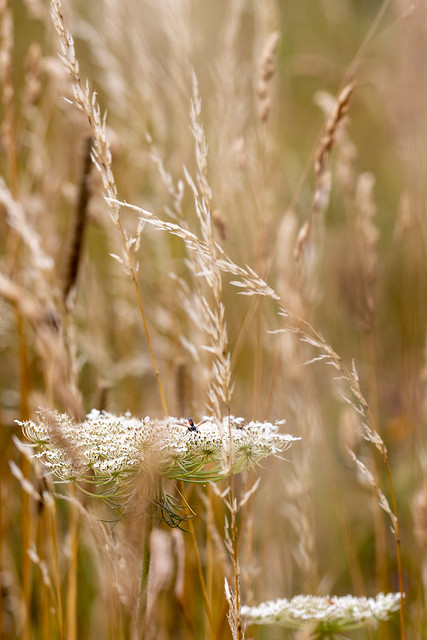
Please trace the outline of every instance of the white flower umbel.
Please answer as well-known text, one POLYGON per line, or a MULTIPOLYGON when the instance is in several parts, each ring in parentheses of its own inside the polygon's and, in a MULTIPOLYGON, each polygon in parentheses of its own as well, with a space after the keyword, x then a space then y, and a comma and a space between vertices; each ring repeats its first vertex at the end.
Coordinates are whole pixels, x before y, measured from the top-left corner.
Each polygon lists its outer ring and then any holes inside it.
POLYGON ((366 625, 376 626, 377 622, 389 619, 392 613, 399 609, 400 603, 400 593, 392 593, 386 594, 380 593, 373 597, 357 597, 349 595, 341 597, 335 596, 322 597, 309 595, 298 595, 289 600, 285 599, 264 602, 254 607, 242 606, 242 616, 248 624, 277 624, 292 629, 300 628, 306 625, 310 625, 317 637, 327 634, 330 635, 366 625))
POLYGON ((278 432, 281 422, 275 423, 244 422, 243 418, 227 417, 223 419, 222 429, 210 418, 205 418, 198 428, 189 429, 187 420, 171 417, 160 420, 148 418, 139 419, 127 414, 120 416, 93 410, 82 424, 76 424, 68 415, 55 412, 41 412, 37 422, 31 421, 21 422, 24 434, 34 445, 36 457, 41 459, 55 477, 63 481, 84 480, 120 481, 142 470, 169 478, 202 483, 221 480, 228 473, 223 468, 222 448, 230 448, 230 433, 232 440, 232 468, 234 473, 238 473, 254 465, 266 456, 282 454, 298 438, 278 432))

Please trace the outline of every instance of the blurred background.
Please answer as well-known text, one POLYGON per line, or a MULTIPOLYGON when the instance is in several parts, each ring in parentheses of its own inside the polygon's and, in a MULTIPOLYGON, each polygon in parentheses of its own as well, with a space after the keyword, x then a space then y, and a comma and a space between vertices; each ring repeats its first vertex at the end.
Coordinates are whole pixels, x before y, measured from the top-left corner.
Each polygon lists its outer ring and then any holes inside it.
MULTIPOLYGON (((212 193, 211 212, 216 241, 237 265, 250 265, 280 295, 284 305, 319 331, 350 369, 353 360, 374 422, 387 447, 400 524, 408 639, 426 637, 427 538, 426 429, 426 277, 427 7, 422 1, 332 0, 288 2, 281 0, 161 0, 75 0, 64 3, 64 18, 74 38, 83 84, 87 79, 105 113, 118 197, 201 234, 185 169, 194 177, 198 170, 190 113, 193 69, 198 81, 208 150, 207 176, 212 193)), ((88 159, 91 132, 86 117, 73 106, 71 82, 58 56, 59 44, 45 0, 0 2, 1 80, 0 355, 1 433, 1 621, 4 638, 127 638, 132 636, 132 596, 126 595, 126 572, 118 575, 135 551, 135 520, 108 526, 109 544, 118 547, 113 583, 121 588, 115 609, 107 605, 115 596, 103 549, 108 547, 95 522, 108 518, 100 506, 98 516, 77 515, 65 500, 57 501, 56 514, 43 525, 42 509, 23 489, 8 467, 12 459, 35 486, 41 482, 11 441, 21 431, 14 421, 34 416, 37 406, 54 407, 78 417, 96 407, 120 414, 162 416, 162 407, 131 277, 111 254, 122 255, 123 247, 104 200, 102 180, 88 159), (61 632, 55 615, 62 597, 64 611, 76 611, 77 628, 61 632), (47 568, 60 580, 51 597, 42 569, 44 556, 47 568), (58 541, 58 567, 54 562, 43 540, 58 541), (76 603, 69 602, 71 575, 77 576, 76 603), (27 547, 39 549, 39 563, 28 560, 27 547)), ((303 438, 282 461, 275 459, 236 481, 241 493, 260 475, 262 484, 239 517, 242 602, 247 604, 301 593, 366 595, 399 590, 394 535, 376 496, 347 453, 347 446, 370 468, 380 489, 391 500, 386 468, 376 450, 363 439, 357 413, 342 398, 349 390, 322 361, 303 366, 318 353, 291 333, 268 333, 285 327, 273 301, 241 296, 225 274, 222 291, 234 386, 230 411, 249 420, 286 420, 285 430, 303 438)), ((206 409, 211 360, 199 316, 201 288, 182 240, 144 225, 135 259, 143 306, 170 414, 201 419, 206 409)), ((171 561, 170 577, 160 589, 152 619, 141 638, 209 638, 189 533, 174 534, 163 527, 169 541, 177 534, 185 554, 185 613, 174 596, 179 560, 171 561)), ((203 489, 189 488, 187 497, 197 516, 195 526, 218 638, 230 638, 222 583, 231 566, 223 544, 224 505, 211 496, 208 509, 203 489), (222 559, 212 567, 209 553, 222 559)), ((377 630, 348 632, 348 638, 401 638, 397 617, 377 630)), ((250 627, 247 638, 304 637, 275 627, 250 627)), ((138 233, 138 214, 124 209, 121 218, 129 235, 138 233)))

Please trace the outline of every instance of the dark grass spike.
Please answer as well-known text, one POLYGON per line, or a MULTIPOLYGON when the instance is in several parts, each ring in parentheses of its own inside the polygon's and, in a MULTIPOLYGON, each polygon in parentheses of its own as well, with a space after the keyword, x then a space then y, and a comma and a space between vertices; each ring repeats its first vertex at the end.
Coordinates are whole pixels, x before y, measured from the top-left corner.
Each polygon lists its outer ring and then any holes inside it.
POLYGON ((76 285, 82 254, 86 226, 88 217, 87 214, 91 194, 90 187, 90 174, 92 165, 91 150, 93 143, 92 137, 88 136, 85 141, 83 160, 78 199, 76 204, 74 222, 71 238, 69 253, 66 267, 63 291, 63 300, 67 306, 70 294, 76 285))

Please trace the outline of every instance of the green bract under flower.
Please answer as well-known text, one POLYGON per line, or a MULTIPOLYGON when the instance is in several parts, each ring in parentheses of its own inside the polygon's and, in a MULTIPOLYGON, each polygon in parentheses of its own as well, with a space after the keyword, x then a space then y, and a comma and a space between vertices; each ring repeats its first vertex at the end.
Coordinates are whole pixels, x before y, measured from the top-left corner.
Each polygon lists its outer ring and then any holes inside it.
POLYGON ((189 430, 186 420, 171 417, 161 420, 148 418, 139 419, 127 414, 120 416, 93 410, 82 424, 76 424, 68 415, 55 412, 42 412, 38 422, 28 421, 20 423, 26 436, 35 446, 35 457, 40 458, 55 477, 63 481, 72 481, 101 479, 106 482, 126 478, 141 470, 159 474, 164 477, 194 482, 218 481, 227 475, 231 467, 234 473, 238 473, 254 465, 266 456, 282 454, 298 438, 278 432, 280 423, 252 422, 245 424, 243 418, 225 417, 220 425, 211 418, 205 418, 196 430, 189 430))
POLYGON ((255 607, 242 606, 242 615, 248 624, 271 624, 275 623, 290 629, 296 629, 310 623, 315 634, 320 635, 337 633, 370 624, 375 626, 380 621, 389 619, 390 615, 399 608, 400 600, 400 593, 392 593, 386 594, 380 593, 373 597, 357 597, 349 595, 341 597, 333 596, 320 597, 309 595, 297 595, 290 600, 284 599, 264 602, 255 607))

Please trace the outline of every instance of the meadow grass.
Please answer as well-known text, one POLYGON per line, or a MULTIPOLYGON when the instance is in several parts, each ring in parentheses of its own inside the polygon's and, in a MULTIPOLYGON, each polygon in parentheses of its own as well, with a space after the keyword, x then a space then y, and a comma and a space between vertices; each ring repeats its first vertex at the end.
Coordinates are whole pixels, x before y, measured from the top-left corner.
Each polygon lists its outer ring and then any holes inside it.
POLYGON ((65 639, 292 638, 419 639, 426 636, 426 418, 425 177, 426 88, 424 78, 426 9, 421 2, 280 1, 100 0, 90 3, 35 0, 0 1, 1 146, 0 383, 1 404, 0 513, 0 635, 5 638, 65 639))

